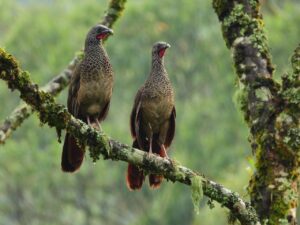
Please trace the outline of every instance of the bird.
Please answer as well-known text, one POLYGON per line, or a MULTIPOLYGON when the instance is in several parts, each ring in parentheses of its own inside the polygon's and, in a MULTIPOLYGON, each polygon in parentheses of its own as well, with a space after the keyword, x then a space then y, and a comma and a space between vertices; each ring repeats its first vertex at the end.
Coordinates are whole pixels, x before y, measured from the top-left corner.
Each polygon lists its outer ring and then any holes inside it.
MULTIPOLYGON (((85 40, 84 55, 82 61, 77 65, 71 78, 68 95, 67 106, 68 110, 74 117, 79 119, 96 129, 102 131, 100 123, 106 118, 109 110, 112 93, 114 78, 114 76, 111 63, 107 53, 103 46, 103 40, 113 33, 113 30, 103 25, 95 25, 88 32, 85 40)), ((61 163, 62 172, 74 172, 79 169, 84 158, 85 147, 76 140, 76 138, 69 133, 66 133, 63 147, 61 163)))
MULTIPOLYGON (((133 141, 132 147, 137 148, 146 152, 158 154, 161 157, 169 159, 167 151, 173 140, 175 132, 175 124, 176 112, 174 100, 174 93, 173 88, 164 65, 164 58, 166 50, 171 46, 165 42, 156 42, 152 48, 152 62, 151 71, 145 83, 139 88, 135 98, 130 118, 130 128, 133 141)), ((145 175, 144 171, 134 165, 130 164, 128 166, 126 179, 129 190, 137 190, 141 188, 145 179, 145 175)), ((159 187, 163 179, 162 175, 149 174, 149 184, 151 188, 155 189, 159 187)))

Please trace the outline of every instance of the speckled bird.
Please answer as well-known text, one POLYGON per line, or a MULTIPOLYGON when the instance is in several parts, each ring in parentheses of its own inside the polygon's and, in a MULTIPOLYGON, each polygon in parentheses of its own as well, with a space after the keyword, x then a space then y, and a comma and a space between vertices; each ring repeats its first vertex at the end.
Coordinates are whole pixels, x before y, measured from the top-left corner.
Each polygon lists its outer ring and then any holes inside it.
MULTIPOLYGON (((163 42, 158 42, 153 45, 152 52, 152 65, 150 74, 142 87, 138 91, 135 98, 130 120, 131 133, 133 138, 133 147, 151 153, 155 153, 162 157, 168 157, 167 151, 173 140, 175 132, 175 120, 176 114, 174 102, 174 92, 166 70, 164 64, 164 59, 165 51, 171 46, 167 43, 163 42)), ((145 177, 144 172, 136 166, 129 164, 127 172, 127 185, 130 190, 141 189, 145 177)), ((158 188, 163 180, 163 176, 159 175, 149 174, 149 183, 151 188, 158 188)))
MULTIPOLYGON (((105 26, 101 25, 96 25, 90 29, 86 37, 84 52, 84 56, 82 60, 75 69, 70 83, 67 103, 69 112, 75 117, 87 123, 97 129, 101 130, 100 122, 106 118, 109 109, 111 96, 112 96, 113 81, 114 81, 112 67, 106 51, 103 46, 103 40, 109 35, 113 34, 113 31, 105 26)), ((85 147, 79 144, 75 138, 71 134, 67 133, 65 138, 62 155, 61 167, 64 172, 73 172, 79 169, 84 158, 85 147)))

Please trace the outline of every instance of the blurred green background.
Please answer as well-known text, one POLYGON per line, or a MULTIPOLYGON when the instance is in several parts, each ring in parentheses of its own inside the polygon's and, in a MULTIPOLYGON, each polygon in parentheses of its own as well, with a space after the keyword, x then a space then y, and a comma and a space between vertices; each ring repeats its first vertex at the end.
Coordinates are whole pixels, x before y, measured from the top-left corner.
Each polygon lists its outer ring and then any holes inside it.
MULTIPOLYGON (((106 45, 115 73, 115 88, 108 118, 103 124, 104 130, 112 137, 130 145, 129 118, 135 92, 147 77, 150 67, 150 53, 152 44, 159 40, 168 41, 172 46, 166 56, 166 67, 176 92, 177 120, 176 136, 170 152, 170 156, 190 168, 200 171, 209 177, 248 198, 246 189, 248 180, 253 170, 253 161, 250 148, 247 141, 248 131, 241 114, 234 103, 235 79, 230 53, 225 47, 221 34, 220 26, 209 0, 166 0, 162 1, 129 0, 123 15, 114 27, 115 35, 110 38, 106 45)), ((61 172, 60 161, 62 144, 58 143, 55 130, 41 125, 34 114, 5 144, 0 146, 0 224, 12 225, 27 224, 94 225, 98 224, 117 225, 166 225, 170 224, 189 225, 211 225, 226 224, 228 212, 216 203, 213 211, 206 205, 207 199, 202 200, 199 216, 194 213, 189 188, 183 185, 164 182, 159 190, 149 190, 147 181, 141 192, 129 192, 126 187, 125 178, 127 165, 125 163, 100 160, 94 165, 88 155, 81 169, 77 174, 65 174, 61 172)), ((101 19, 107 7, 107 0, 69 0, 0 0, 0 45, 15 56, 20 62, 23 69, 30 71, 33 80, 41 86, 62 70, 82 46, 87 30, 101 19)), ((277 65, 276 78, 289 69, 289 57, 299 41, 300 7, 299 1, 273 1, 263 1, 264 18, 274 63, 277 65)), ((4 82, 0 82, 0 120, 4 119, 20 101, 17 92, 10 93, 4 82)), ((58 98, 59 103, 66 104, 66 89, 58 98)))

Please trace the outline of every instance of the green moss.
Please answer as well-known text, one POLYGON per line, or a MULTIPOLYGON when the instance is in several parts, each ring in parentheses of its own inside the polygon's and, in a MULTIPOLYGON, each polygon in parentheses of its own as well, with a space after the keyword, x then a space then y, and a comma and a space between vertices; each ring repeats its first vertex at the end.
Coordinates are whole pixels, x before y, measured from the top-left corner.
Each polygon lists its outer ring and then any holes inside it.
POLYGON ((89 149, 90 154, 90 158, 91 156, 93 162, 95 162, 100 159, 100 155, 103 155, 104 159, 110 158, 112 152, 109 140, 109 138, 106 134, 97 132, 95 132, 95 130, 87 126, 86 125, 84 129, 88 128, 87 129, 88 133, 87 136, 89 137, 82 137, 84 138, 80 141, 83 142, 84 140, 88 140, 88 142, 87 143, 83 143, 84 145, 87 144, 91 147, 89 149), (100 142, 94 143, 95 142, 90 142, 90 140, 95 140, 100 141, 101 145, 97 144, 100 142))
POLYGON ((283 95, 284 99, 288 100, 290 102, 288 103, 300 105, 300 87, 292 87, 283 92, 283 95))
POLYGON ((294 149, 294 151, 299 152, 300 150, 300 128, 298 127, 294 127, 289 129, 287 135, 284 139, 284 142, 292 149, 294 149))
POLYGON ((202 178, 199 176, 193 176, 191 179, 191 194, 192 200, 196 214, 199 214, 199 209, 200 201, 202 200, 203 196, 202 178))
POLYGON ((27 85, 30 81, 31 83, 30 76, 29 72, 25 71, 22 71, 19 77, 18 82, 20 87, 26 85, 27 85))
MULTIPOLYGON (((19 70, 19 64, 15 58, 11 55, 7 53, 4 49, 0 48, 0 67, 2 71, 4 71, 8 69, 11 70, 16 70, 17 73, 19 70)), ((13 75, 15 75, 14 73, 13 75)))
POLYGON ((299 78, 300 72, 300 43, 297 48, 295 50, 293 55, 291 59, 291 62, 293 69, 294 74, 298 76, 299 78))
POLYGON ((107 12, 107 16, 113 18, 112 22, 108 25, 110 25, 110 28, 116 20, 121 16, 125 8, 125 2, 126 4, 127 0, 121 0, 115 1, 117 0, 111 0, 109 4, 109 8, 107 12))
POLYGON ((272 96, 269 89, 268 89, 264 87, 258 89, 256 89, 255 92, 256 97, 262 101, 268 101, 272 96))
POLYGON ((212 5, 213 3, 213 7, 218 16, 220 21, 221 21, 228 15, 231 10, 233 6, 233 1, 216 0, 213 0, 212 5))
POLYGON ((238 220, 237 219, 237 218, 233 212, 231 210, 228 215, 227 220, 229 225, 236 225, 238 220))
MULTIPOLYGON (((249 186, 249 190, 252 202, 263 220, 268 219, 266 223, 272 225, 285 223, 290 209, 295 207, 297 200, 295 191, 291 185, 295 184, 295 180, 299 177, 299 172, 297 169, 297 155, 299 148, 299 127, 298 123, 299 115, 299 99, 300 46, 296 49, 292 59, 294 74, 291 78, 285 80, 282 97, 289 107, 288 113, 293 114, 292 125, 279 124, 279 129, 271 129, 275 124, 276 115, 283 110, 275 104, 271 104, 270 99, 277 96, 280 88, 273 79, 259 76, 253 69, 253 64, 245 62, 245 56, 251 53, 252 62, 263 62, 267 64, 266 68, 271 76, 274 70, 272 65, 266 36, 264 30, 264 24, 259 13, 259 4, 258 0, 240 1, 228 1, 214 0, 213 5, 222 23, 222 31, 227 47, 233 49, 235 66, 239 81, 239 89, 235 94, 235 99, 239 107, 243 112, 246 120, 251 129, 252 139, 251 143, 256 152, 256 165, 257 171, 252 177, 249 186), (272 201, 269 206, 264 203, 272 201), (227 2, 230 7, 226 6, 227 2), (290 152, 293 154, 286 154, 290 152)), ((223 202, 228 202, 226 198, 223 202)))
POLYGON ((109 140, 109 138, 106 134, 102 134, 101 137, 101 141, 103 145, 103 151, 101 151, 106 153, 103 155, 107 155, 108 158, 111 154, 112 152, 112 151, 109 140))
POLYGON ((211 210, 212 209, 216 207, 215 206, 213 200, 214 199, 208 199, 207 204, 211 210))
POLYGON ((259 1, 257 0, 250 0, 248 1, 250 5, 252 10, 254 11, 258 11, 259 3, 259 1))
POLYGON ((239 82, 238 87, 234 94, 233 99, 237 107, 240 111, 244 113, 244 118, 246 122, 249 122, 249 116, 248 103, 249 87, 244 85, 243 83, 239 82))
POLYGON ((233 42, 236 38, 244 36, 249 33, 249 30, 251 22, 251 18, 248 14, 244 12, 244 6, 241 4, 235 4, 233 8, 230 12, 228 16, 225 17, 222 24, 222 28, 223 36, 226 42, 227 47, 230 48, 233 42))
MULTIPOLYGON (((269 50, 265 33, 263 29, 264 25, 262 20, 258 17, 257 13, 247 13, 243 5, 241 4, 235 4, 229 14, 224 19, 222 25, 223 36, 226 42, 227 47, 231 47, 234 41, 239 37, 248 37, 252 44, 254 48, 256 48, 261 55, 266 58, 270 61, 269 50)), ((253 0, 251 4, 252 7, 257 8, 258 3, 253 0)), ((274 69, 269 62, 268 68, 269 67, 271 73, 274 69)), ((257 11, 252 12, 258 12, 257 11)))
POLYGON ((175 179, 178 180, 185 180, 186 178, 186 176, 184 172, 183 172, 179 169, 180 163, 178 161, 174 160, 172 160, 173 167, 175 171, 174 170, 175 179))
POLYGON ((100 152, 97 147, 89 147, 89 155, 93 162, 94 163, 100 159, 100 152))
POLYGON ((282 218, 287 218, 289 211, 289 209, 294 208, 297 202, 297 193, 292 184, 295 183, 299 173, 297 169, 293 167, 291 168, 287 167, 285 172, 281 166, 273 165, 275 160, 271 162, 263 150, 262 152, 260 145, 257 149, 256 158, 257 156, 257 162, 256 166, 258 173, 254 174, 249 184, 248 190, 251 196, 253 202, 256 209, 261 209, 261 204, 263 204, 262 200, 263 201, 269 198, 273 200, 269 210, 270 214, 266 215, 264 214, 262 219, 268 219, 266 224, 273 225, 284 224, 285 219, 282 218), (263 189, 264 196, 260 195, 263 189))
POLYGON ((300 130, 299 126, 298 121, 294 114, 289 114, 284 111, 277 117, 276 122, 276 129, 278 133, 280 136, 277 141, 281 143, 282 148, 284 149, 282 153, 283 157, 290 157, 290 161, 294 161, 294 155, 300 152, 300 130), (288 151, 292 153, 288 155, 287 156, 288 151))

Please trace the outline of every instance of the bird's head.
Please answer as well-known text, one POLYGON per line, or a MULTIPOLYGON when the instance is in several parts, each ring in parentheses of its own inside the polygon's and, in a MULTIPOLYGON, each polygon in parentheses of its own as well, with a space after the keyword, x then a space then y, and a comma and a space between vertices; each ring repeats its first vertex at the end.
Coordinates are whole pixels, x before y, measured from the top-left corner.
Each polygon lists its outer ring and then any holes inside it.
POLYGON ((91 43, 98 43, 102 40, 109 36, 109 35, 113 34, 113 30, 103 25, 95 25, 95 26, 91 28, 87 35, 86 40, 86 42, 91 43))
POLYGON ((158 58, 163 58, 164 55, 166 50, 167 49, 171 47, 170 44, 169 44, 165 42, 157 42, 153 45, 152 52, 152 56, 155 58, 160 57, 158 58))

